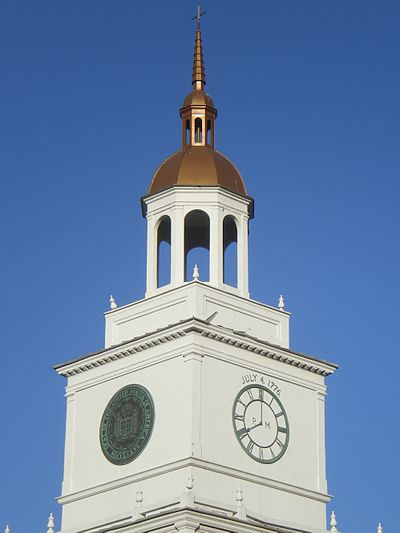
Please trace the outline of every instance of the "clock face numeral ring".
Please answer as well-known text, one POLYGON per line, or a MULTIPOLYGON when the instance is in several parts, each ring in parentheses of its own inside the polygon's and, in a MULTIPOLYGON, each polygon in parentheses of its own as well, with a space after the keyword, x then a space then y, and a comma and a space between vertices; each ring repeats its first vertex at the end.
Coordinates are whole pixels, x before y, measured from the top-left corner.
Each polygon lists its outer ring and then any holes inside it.
POLYGON ((284 454, 287 448, 289 440, 289 426, 286 412, 279 398, 267 387, 260 385, 248 385, 241 389, 234 400, 232 418, 234 431, 237 439, 244 451, 253 459, 262 463, 273 463, 279 460, 284 454))
POLYGON ((99 434, 101 449, 107 460, 116 465, 125 465, 136 459, 146 446, 151 436, 155 416, 153 400, 148 390, 141 385, 128 385, 119 390, 111 399, 106 407, 101 420, 99 434))

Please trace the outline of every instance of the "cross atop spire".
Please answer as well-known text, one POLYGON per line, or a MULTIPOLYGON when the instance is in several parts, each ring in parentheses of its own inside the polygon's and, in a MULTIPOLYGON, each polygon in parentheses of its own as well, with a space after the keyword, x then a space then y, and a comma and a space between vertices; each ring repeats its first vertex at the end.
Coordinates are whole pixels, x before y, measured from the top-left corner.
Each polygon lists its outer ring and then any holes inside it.
POLYGON ((197 20, 198 28, 200 28, 200 20, 201 16, 202 16, 206 14, 206 12, 205 10, 201 10, 200 1, 198 1, 197 10, 197 11, 196 15, 192 17, 192 20, 197 20))

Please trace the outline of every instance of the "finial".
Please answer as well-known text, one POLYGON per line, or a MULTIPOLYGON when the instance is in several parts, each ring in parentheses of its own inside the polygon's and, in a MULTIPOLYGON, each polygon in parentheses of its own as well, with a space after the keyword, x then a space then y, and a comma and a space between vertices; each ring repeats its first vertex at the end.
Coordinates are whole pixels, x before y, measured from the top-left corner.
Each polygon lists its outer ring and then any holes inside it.
POLYGON ((194 280, 198 280, 199 278, 199 269, 197 264, 196 263, 193 269, 193 278, 194 280))
POLYGON ((197 20, 197 26, 195 42, 194 58, 193 63, 192 84, 195 90, 203 90, 205 83, 205 73, 203 56, 202 45, 201 29, 200 24, 200 18, 207 13, 201 10, 200 2, 198 2, 197 10, 197 14, 191 20, 197 20))
POLYGON ((185 490, 182 494, 180 498, 180 505, 182 508, 193 507, 194 505, 195 499, 193 489, 194 483, 194 479, 193 475, 191 475, 187 478, 186 483, 185 490))
POLYGON ((377 533, 383 533, 383 528, 380 522, 377 527, 377 533))
POLYGON ((337 524, 335 512, 333 511, 332 510, 330 517, 330 527, 331 525, 330 531, 332 532, 336 532, 338 531, 336 527, 337 524))
POLYGON ((282 294, 280 294, 278 305, 279 310, 282 311, 284 310, 285 306, 284 298, 282 294))
POLYGON ((110 305, 110 309, 116 309, 118 307, 116 302, 112 295, 110 295, 109 301, 110 305))
POLYGON ((141 491, 137 491, 136 494, 136 504, 132 514, 132 519, 136 521, 144 516, 143 511, 143 492, 141 491))
POLYGON ((247 510, 245 504, 244 506, 243 497, 243 492, 241 488, 239 487, 236 492, 236 507, 237 505, 236 517, 244 521, 247 517, 247 510))
POLYGON ((54 517, 52 513, 51 512, 48 518, 47 528, 47 533, 54 533, 54 517))
POLYGON ((186 487, 186 491, 189 492, 193 489, 194 485, 194 479, 193 475, 191 475, 187 478, 186 487))
POLYGON ((10 529, 8 525, 6 525, 6 527, 4 531, 4 533, 10 533, 10 529))

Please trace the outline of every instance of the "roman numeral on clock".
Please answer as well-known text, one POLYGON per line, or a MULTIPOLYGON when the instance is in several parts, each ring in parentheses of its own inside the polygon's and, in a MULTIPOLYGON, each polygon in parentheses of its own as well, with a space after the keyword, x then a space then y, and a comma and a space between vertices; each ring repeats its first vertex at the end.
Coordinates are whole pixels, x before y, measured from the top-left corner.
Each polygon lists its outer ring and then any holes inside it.
POLYGON ((273 460, 275 458, 275 454, 272 449, 272 447, 269 448, 272 458, 273 460))
POLYGON ((253 453, 252 452, 254 446, 254 442, 250 440, 248 444, 247 445, 247 449, 249 453, 253 453))
POLYGON ((247 435, 247 431, 246 427, 244 427, 240 429, 237 433, 237 435, 238 435, 240 439, 242 439, 247 435))
POLYGON ((284 445, 277 437, 276 442, 280 447, 281 449, 285 446, 284 445))

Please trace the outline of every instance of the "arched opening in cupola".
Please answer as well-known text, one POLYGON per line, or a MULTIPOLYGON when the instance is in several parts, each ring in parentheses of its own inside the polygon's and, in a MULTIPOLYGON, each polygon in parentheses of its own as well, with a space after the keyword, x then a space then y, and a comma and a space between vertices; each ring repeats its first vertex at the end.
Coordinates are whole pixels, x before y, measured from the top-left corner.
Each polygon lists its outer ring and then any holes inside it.
POLYGON ((202 120, 201 118, 196 118, 195 121, 195 143, 202 143, 203 139, 203 135, 202 120))
POLYGON ((171 283, 171 219, 167 216, 163 216, 158 223, 157 234, 157 288, 171 283))
POLYGON ((210 145, 212 144, 211 140, 212 136, 211 128, 212 128, 211 120, 208 119, 207 121, 206 136, 206 144, 210 145))
POLYGON ((193 270, 196 264, 199 270, 199 280, 208 282, 209 278, 210 223, 209 216, 203 211, 199 210, 195 210, 188 213, 185 218, 185 225, 184 229, 185 235, 184 263, 185 269, 185 281, 191 281, 193 278, 193 270))
POLYGON ((233 216, 227 215, 223 221, 223 283, 237 288, 238 271, 237 273, 237 227, 236 222, 233 216))
POLYGON ((186 120, 185 123, 184 137, 185 141, 185 145, 190 144, 190 120, 186 120))

